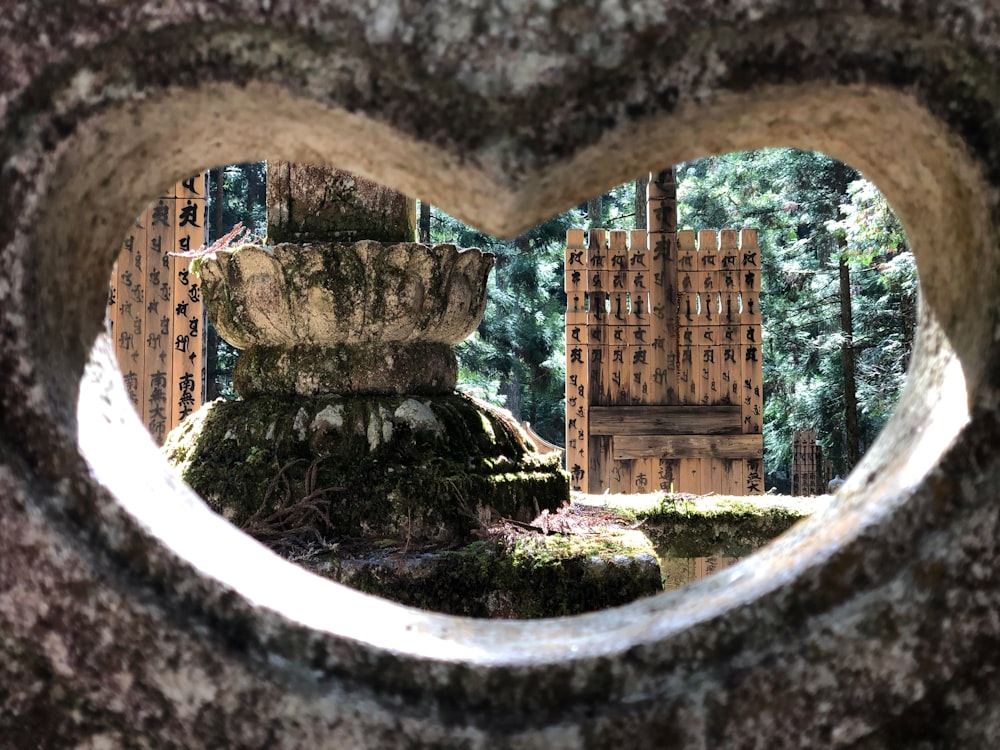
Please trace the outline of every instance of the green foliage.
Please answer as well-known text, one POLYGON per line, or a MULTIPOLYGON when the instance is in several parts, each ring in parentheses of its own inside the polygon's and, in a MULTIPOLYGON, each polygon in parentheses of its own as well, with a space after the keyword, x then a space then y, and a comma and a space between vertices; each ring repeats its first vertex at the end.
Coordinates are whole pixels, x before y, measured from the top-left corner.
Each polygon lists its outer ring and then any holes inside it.
POLYGON ((678 169, 679 227, 692 229, 742 227, 758 228, 763 261, 761 305, 764 341, 765 467, 767 484, 784 490, 793 429, 816 428, 825 454, 843 474, 844 445, 844 389, 841 351, 845 341, 840 320, 839 259, 845 252, 852 272, 851 290, 862 452, 871 443, 889 417, 903 386, 915 321, 917 285, 916 269, 902 227, 877 189, 852 169, 824 155, 784 148, 727 154, 684 164, 678 169))
POLYGON ((262 239, 266 233, 266 162, 249 162, 243 164, 231 165, 212 170, 211 175, 208 208, 210 219, 212 240, 217 239, 238 224, 242 224, 248 230, 248 239, 262 239), (217 187, 215 181, 220 173, 223 179, 222 224, 216 227, 217 205, 217 187))
MULTIPOLYGON (((207 213, 209 217, 209 236, 212 241, 217 240, 239 224, 247 228, 248 238, 262 239, 266 233, 266 162, 261 161, 225 166, 210 171, 207 213), (223 190, 221 223, 217 220, 218 196, 216 179, 222 177, 223 190)), ((209 338, 215 345, 209 356, 209 396, 222 397, 231 400, 237 398, 232 383, 232 371, 240 352, 219 336, 209 321, 209 338)))
MULTIPOLYGON (((912 346, 918 288, 916 268, 901 225, 878 190, 854 170, 822 154, 780 148, 713 156, 678 166, 679 227, 693 229, 747 227, 759 230, 763 261, 761 306, 764 338, 765 461, 766 485, 786 488, 793 429, 816 429, 825 454, 842 473, 844 456, 844 390, 841 354, 845 340, 840 322, 839 261, 843 253, 850 264, 859 414, 863 450, 870 444, 892 412, 902 388, 912 346)), ((563 252, 566 228, 589 226, 585 204, 550 219, 513 240, 502 240, 482 233, 437 210, 432 217, 431 240, 484 249, 497 255, 485 317, 476 334, 458 347, 461 390, 509 409, 551 442, 563 444, 564 340, 563 252)), ((263 162, 222 168, 225 191, 222 232, 240 220, 257 236, 266 231, 263 162)), ((628 182, 602 195, 602 227, 630 229, 634 218, 634 183, 628 182)), ((218 368, 225 393, 225 375, 238 353, 222 345, 218 368)))
POLYGON ((482 322, 475 334, 456 348, 460 369, 460 389, 510 410, 517 419, 530 422, 534 430, 551 442, 563 445, 563 400, 565 376, 563 262, 566 229, 582 224, 584 217, 575 209, 559 215, 512 240, 503 240, 481 233, 438 211, 434 212, 431 229, 431 242, 452 242, 463 247, 476 247, 496 254, 496 266, 489 280, 487 308, 482 322))

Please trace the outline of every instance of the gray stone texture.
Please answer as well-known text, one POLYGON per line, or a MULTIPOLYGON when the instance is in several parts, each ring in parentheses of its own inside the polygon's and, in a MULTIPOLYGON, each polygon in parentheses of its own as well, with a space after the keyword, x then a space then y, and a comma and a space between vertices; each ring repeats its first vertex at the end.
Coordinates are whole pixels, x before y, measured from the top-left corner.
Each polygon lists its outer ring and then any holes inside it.
POLYGON ((993 0, 579 0, 376 2, 298 0, 141 2, 8 0, 0 17, 0 732, 6 747, 753 747, 990 748, 1000 734, 1000 517, 1000 328, 1000 9, 993 0), (204 167, 256 158, 329 163, 431 202, 487 230, 510 234, 645 170, 713 152, 786 144, 822 150, 863 170, 885 193, 905 223, 923 279, 922 328, 908 388, 893 421, 831 505, 738 566, 675 593, 576 618, 522 622, 476 622, 406 609, 324 581, 281 561, 219 519, 172 475, 130 411, 101 329, 108 273, 125 227, 163 186, 204 167))
POLYGON ((365 240, 352 243, 281 244, 274 246, 247 245, 200 258, 198 269, 209 317, 224 339, 244 351, 233 372, 234 386, 241 397, 263 394, 319 395, 337 393, 447 394, 455 389, 458 367, 451 345, 462 341, 474 332, 485 311, 487 278, 494 261, 493 255, 474 249, 458 250, 453 244, 423 245, 412 242, 389 244, 365 240))
POLYGON ((274 161, 268 163, 267 190, 268 241, 272 243, 291 242, 340 242, 367 239, 385 242, 413 242, 415 238, 415 201, 391 189, 343 170, 332 169, 324 165, 302 164, 274 161))
POLYGON ((224 338, 241 350, 255 345, 284 346, 295 344, 328 345, 418 341, 457 344, 473 334, 485 311, 487 278, 495 256, 475 249, 460 250, 451 244, 426 245, 406 243, 387 245, 368 240, 349 244, 329 244, 260 246, 250 245, 204 257, 199 267, 208 313, 224 338))

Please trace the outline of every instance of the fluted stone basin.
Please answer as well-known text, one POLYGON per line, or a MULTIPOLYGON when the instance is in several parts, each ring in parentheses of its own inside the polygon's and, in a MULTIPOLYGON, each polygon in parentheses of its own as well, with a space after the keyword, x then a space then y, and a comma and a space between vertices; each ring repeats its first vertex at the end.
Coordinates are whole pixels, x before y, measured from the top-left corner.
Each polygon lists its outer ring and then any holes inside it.
POLYGON ((450 394, 457 382, 457 364, 451 347, 473 333, 485 310, 487 279, 494 257, 477 249, 459 249, 450 244, 385 243, 362 241, 350 244, 248 245, 207 256, 198 264, 209 314, 222 337, 243 351, 234 374, 234 385, 241 396, 290 393, 310 396, 343 393, 450 394))

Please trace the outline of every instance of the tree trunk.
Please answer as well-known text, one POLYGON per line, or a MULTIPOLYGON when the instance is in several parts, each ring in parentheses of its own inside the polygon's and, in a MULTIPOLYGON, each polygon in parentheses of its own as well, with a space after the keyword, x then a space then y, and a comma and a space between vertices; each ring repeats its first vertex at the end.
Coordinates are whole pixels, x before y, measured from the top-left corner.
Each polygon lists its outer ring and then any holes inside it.
POLYGON ((841 247, 839 268, 841 324, 843 337, 842 362, 844 381, 845 427, 846 449, 845 455, 846 471, 850 471, 860 459, 860 436, 858 420, 855 366, 855 352, 853 342, 853 318, 852 314, 850 270, 846 258, 845 248, 841 247))
POLYGON ((259 190, 257 175, 254 163, 246 163, 239 165, 247 184, 247 189, 244 198, 244 208, 247 213, 252 211, 258 196, 259 190))
POLYGON ((902 292, 900 302, 900 315, 902 338, 904 347, 902 365, 904 371, 908 371, 913 346, 919 303, 919 290, 913 297, 902 292))
POLYGON ((502 380, 498 389, 499 393, 505 396, 505 406, 511 413, 515 420, 519 422, 523 421, 522 410, 522 396, 520 383, 512 376, 502 380))
POLYGON ((590 228, 600 228, 602 224, 602 219, 603 207, 602 205, 603 195, 599 195, 588 202, 588 216, 590 228))
MULTIPOLYGON (((206 400, 211 401, 218 397, 217 379, 219 370, 218 361, 218 350, 219 344, 217 332, 209 322, 205 327, 208 332, 205 356, 206 365, 205 390, 206 400)), ((210 183, 214 189, 213 206, 213 219, 208 227, 209 235, 213 241, 226 233, 222 230, 224 199, 224 180, 223 167, 210 171, 210 183)))
POLYGON ((214 187, 215 191, 214 198, 214 220, 210 228, 214 235, 212 238, 213 241, 224 235, 223 226, 223 213, 225 196, 224 193, 224 171, 221 167, 214 170, 215 178, 214 187))
POLYGON ((647 230, 647 189, 650 175, 646 174, 636 179, 635 184, 635 221, 634 225, 636 230, 647 230))
POLYGON ((205 381, 206 401, 212 401, 219 397, 218 378, 219 373, 218 360, 219 337, 213 325, 206 325, 207 334, 205 358, 206 360, 206 376, 205 381))
POLYGON ((431 205, 427 202, 421 199, 419 209, 419 223, 418 227, 419 237, 419 243, 430 244, 431 207, 431 205))

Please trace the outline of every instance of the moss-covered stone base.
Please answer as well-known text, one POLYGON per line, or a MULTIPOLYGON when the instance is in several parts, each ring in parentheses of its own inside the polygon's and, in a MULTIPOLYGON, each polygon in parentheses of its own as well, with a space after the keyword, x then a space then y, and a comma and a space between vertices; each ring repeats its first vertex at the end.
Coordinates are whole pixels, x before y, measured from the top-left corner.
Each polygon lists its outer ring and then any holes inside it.
POLYGON ((451 544, 474 539, 475 532, 500 517, 528 521, 545 509, 554 510, 569 499, 569 485, 558 454, 543 456, 534 452, 517 424, 504 414, 459 395, 426 398, 399 396, 369 397, 260 397, 234 402, 217 401, 206 405, 169 435, 163 450, 185 479, 217 512, 267 543, 305 533, 324 540, 351 539, 399 540, 400 544, 451 544))
POLYGON ((658 493, 638 495, 591 496, 574 493, 574 506, 597 507, 641 524, 659 556, 664 589, 671 590, 723 569, 749 555, 789 529, 792 525, 826 505, 832 499, 828 496, 815 497, 759 496, 696 496, 658 493))
MULTIPOLYGON (((742 496, 708 495, 696 496, 657 493, 642 495, 618 495, 597 497, 603 507, 642 521, 642 528, 650 537, 662 557, 689 558, 716 556, 731 558, 746 556, 789 529, 792 525, 826 504, 830 497, 742 496)), ((581 495, 579 501, 586 502, 581 495)))
POLYGON ((649 540, 639 531, 609 530, 601 534, 573 535, 526 534, 510 544, 480 540, 454 551, 414 554, 395 549, 361 555, 325 554, 309 560, 306 566, 318 573, 366 592, 376 594, 407 605, 463 616, 498 618, 532 618, 571 615, 619 605, 662 591, 659 562, 649 540))

